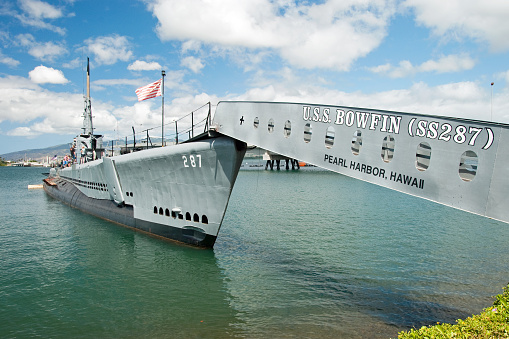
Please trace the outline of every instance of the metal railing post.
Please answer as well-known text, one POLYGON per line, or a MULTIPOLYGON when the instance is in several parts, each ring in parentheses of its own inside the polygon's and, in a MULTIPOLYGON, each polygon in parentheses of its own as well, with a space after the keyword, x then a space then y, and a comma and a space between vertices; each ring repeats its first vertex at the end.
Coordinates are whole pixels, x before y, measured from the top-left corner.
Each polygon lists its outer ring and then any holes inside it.
POLYGON ((176 144, 178 144, 178 121, 175 121, 176 138, 176 144))

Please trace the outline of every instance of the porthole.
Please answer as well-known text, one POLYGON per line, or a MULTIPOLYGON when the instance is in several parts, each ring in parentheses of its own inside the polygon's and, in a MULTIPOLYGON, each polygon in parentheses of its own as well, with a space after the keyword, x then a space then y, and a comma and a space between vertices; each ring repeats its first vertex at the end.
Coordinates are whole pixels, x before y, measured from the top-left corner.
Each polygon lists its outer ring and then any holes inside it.
POLYGON ((259 126, 259 118, 257 117, 255 117, 253 124, 254 128, 258 128, 259 126))
POLYGON ((478 166, 478 158, 475 152, 469 150, 464 152, 461 156, 459 166, 459 175, 462 180, 468 182, 473 180, 476 174, 478 166))
POLYGON ((274 120, 271 118, 268 123, 268 132, 271 133, 274 131, 274 120))
POLYGON ((419 171, 423 171, 427 170, 430 164, 431 154, 431 147, 427 142, 423 142, 418 145, 416 155, 416 167, 419 171))
POLYGON ((327 128, 325 138, 325 145, 329 150, 334 145, 335 133, 335 131, 333 127, 331 126, 327 128))
POLYGON ((307 144, 308 143, 311 141, 312 133, 312 128, 311 123, 306 123, 304 127, 304 140, 307 144))
POLYGON ((284 125, 284 135, 287 139, 291 134, 291 122, 288 120, 287 120, 284 125))
POLYGON ((193 221, 195 222, 199 222, 199 215, 195 213, 193 216, 193 221))
POLYGON ((166 208, 165 211, 165 216, 170 216, 170 212, 168 208, 166 208))
POLYGON ((381 157, 384 162, 388 163, 393 159, 395 143, 395 139, 390 135, 387 135, 383 140, 381 153, 381 157))
POLYGON ((161 208, 159 208, 159 214, 162 215, 163 215, 163 209, 161 208))
POLYGON ((203 215, 202 218, 202 223, 204 224, 208 224, 208 219, 206 215, 203 215))
POLYGON ((176 211, 172 211, 171 214, 171 215, 173 218, 177 218, 178 213, 176 211))
POLYGON ((179 213, 178 218, 181 220, 183 220, 183 214, 179 213))
POLYGON ((191 221, 191 214, 188 212, 186 212, 186 219, 187 221, 191 221))
POLYGON ((362 147, 362 134, 360 130, 356 130, 353 135, 352 142, 351 150, 354 155, 358 155, 359 154, 362 147))
POLYGON ((158 213, 158 209, 155 205, 154 207, 153 211, 154 209, 154 214, 157 214, 158 213))

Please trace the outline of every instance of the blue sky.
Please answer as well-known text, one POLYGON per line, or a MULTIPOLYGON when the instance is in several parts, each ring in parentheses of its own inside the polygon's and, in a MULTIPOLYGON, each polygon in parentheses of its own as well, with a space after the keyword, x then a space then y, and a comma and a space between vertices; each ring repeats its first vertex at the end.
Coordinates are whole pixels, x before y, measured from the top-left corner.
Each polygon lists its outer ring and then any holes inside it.
POLYGON ((162 69, 166 70, 165 101, 165 122, 171 121, 210 101, 214 105, 221 100, 283 101, 352 106, 509 122, 509 1, 505 0, 332 0, 312 1, 278 0, 234 0, 80 1, 0 0, 0 154, 27 149, 47 147, 68 142, 81 130, 86 57, 91 59, 91 95, 95 129, 109 139, 130 134, 132 126, 139 130, 160 125, 161 98, 138 102, 135 93, 136 88, 158 80, 162 69))

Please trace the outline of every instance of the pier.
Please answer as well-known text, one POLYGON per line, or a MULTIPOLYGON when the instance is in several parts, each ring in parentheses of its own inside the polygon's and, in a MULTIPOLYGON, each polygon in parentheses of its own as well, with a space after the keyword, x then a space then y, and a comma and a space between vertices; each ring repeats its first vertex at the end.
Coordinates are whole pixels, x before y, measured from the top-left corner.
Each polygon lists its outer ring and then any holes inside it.
POLYGON ((263 160, 266 161, 265 168, 265 170, 268 170, 270 166, 270 170, 274 170, 274 161, 276 165, 276 170, 280 170, 281 168, 281 161, 285 161, 285 169, 288 171, 291 163, 291 168, 292 170, 296 170, 300 169, 298 160, 281 155, 270 151, 266 151, 263 155, 263 160))

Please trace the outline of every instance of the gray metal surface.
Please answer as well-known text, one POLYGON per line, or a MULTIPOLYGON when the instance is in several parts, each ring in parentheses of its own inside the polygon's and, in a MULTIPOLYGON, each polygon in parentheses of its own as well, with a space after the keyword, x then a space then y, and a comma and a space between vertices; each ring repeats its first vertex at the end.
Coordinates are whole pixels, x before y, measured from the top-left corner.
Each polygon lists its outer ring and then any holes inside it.
POLYGON ((509 223, 509 207, 508 200, 509 182, 507 175, 509 164, 509 126, 504 124, 361 108, 290 103, 240 102, 219 102, 212 125, 220 133, 262 148, 358 179, 474 213, 504 221, 509 223))
POLYGON ((45 186, 46 191, 54 197, 82 210, 109 220, 122 223, 125 208, 130 209, 132 216, 128 226, 138 228, 151 233, 201 246, 212 247, 220 228, 233 186, 235 182, 246 148, 245 144, 224 136, 218 136, 188 143, 151 149, 97 160, 61 169, 51 169, 49 177, 58 180, 58 186, 45 186))
POLYGON ((85 101, 83 132, 75 138, 71 149, 72 165, 61 169, 51 169, 49 178, 43 183, 46 193, 88 213, 144 231, 198 246, 212 247, 219 231, 232 190, 246 150, 245 144, 224 136, 207 132, 187 143, 149 149, 107 158, 102 147, 102 136, 94 134, 91 106, 90 89, 90 70, 87 58, 87 94, 85 101))
POLYGON ((110 194, 111 199, 118 205, 123 204, 125 200, 124 196, 116 168, 115 162, 112 158, 104 157, 103 160, 103 166, 106 178, 106 182, 108 183, 107 187, 110 194))

